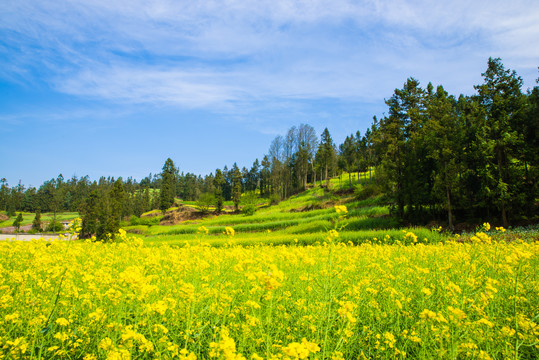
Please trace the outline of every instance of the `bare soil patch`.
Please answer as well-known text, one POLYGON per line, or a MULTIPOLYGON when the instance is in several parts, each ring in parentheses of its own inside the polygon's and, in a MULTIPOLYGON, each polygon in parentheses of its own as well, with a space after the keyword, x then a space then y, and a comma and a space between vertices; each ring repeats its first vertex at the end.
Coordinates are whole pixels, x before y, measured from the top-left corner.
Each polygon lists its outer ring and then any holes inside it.
MULTIPOLYGON (((10 227, 6 227, 0 228, 0 232, 6 234, 11 234, 15 233, 16 229, 14 226, 8 226, 10 227)), ((28 225, 20 226, 20 232, 26 232, 31 230, 32 229, 32 225, 30 224, 28 225)))
POLYGON ((180 205, 177 209, 171 211, 167 211, 160 222, 160 225, 174 225, 186 221, 200 219, 208 215, 196 209, 191 207, 185 206, 180 205))

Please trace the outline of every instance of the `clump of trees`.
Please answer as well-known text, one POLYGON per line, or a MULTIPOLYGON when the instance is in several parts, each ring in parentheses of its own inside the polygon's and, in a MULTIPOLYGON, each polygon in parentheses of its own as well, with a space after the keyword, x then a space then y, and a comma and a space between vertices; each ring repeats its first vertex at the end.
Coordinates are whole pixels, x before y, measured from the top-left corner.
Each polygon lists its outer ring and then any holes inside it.
POLYGON ((26 188, 20 183, 10 188, 5 178, 0 180, 0 208, 13 217, 17 211, 78 211, 83 215, 82 236, 96 235, 99 239, 117 230, 120 220, 133 215, 137 217, 153 208, 165 211, 173 205, 176 198, 198 202, 202 211, 209 212, 211 202, 217 213, 222 212, 225 201, 232 201, 236 210, 249 205, 248 213, 252 213, 254 195, 274 203, 306 189, 309 183, 329 186, 329 178, 348 171, 348 185, 352 188, 351 173, 370 172, 364 177, 359 196, 383 192, 397 217, 403 221, 416 223, 445 218, 450 228, 458 221, 498 217, 505 227, 513 221, 537 216, 539 192, 539 87, 523 92, 521 79, 515 72, 505 68, 500 59, 490 58, 481 84, 475 86, 477 93, 470 96, 449 94, 441 84, 435 88, 430 82, 424 89, 415 78, 410 78, 386 100, 387 115, 380 119, 375 118, 363 135, 357 130, 336 146, 327 127, 318 138, 314 128, 306 124, 291 127, 284 136, 278 136, 272 141, 267 154, 260 161, 256 159, 250 168, 241 168, 235 163, 204 176, 181 172, 170 158, 166 160, 161 173, 147 176, 141 180, 104 178, 91 182, 88 177, 64 179, 62 175, 45 182, 38 188, 26 188))
POLYGON ((410 221, 416 221, 434 216, 445 210, 449 226, 453 227, 456 219, 499 217, 504 226, 509 226, 511 219, 517 219, 538 213, 535 201, 539 195, 539 145, 538 86, 527 93, 522 92, 522 79, 513 71, 505 69, 500 59, 489 58, 482 84, 475 86, 477 94, 470 96, 450 96, 440 84, 435 90, 430 82, 424 90, 416 79, 411 78, 386 101, 389 109, 388 115, 373 125, 373 151, 379 156, 376 171, 378 181, 394 206, 399 218, 410 221))

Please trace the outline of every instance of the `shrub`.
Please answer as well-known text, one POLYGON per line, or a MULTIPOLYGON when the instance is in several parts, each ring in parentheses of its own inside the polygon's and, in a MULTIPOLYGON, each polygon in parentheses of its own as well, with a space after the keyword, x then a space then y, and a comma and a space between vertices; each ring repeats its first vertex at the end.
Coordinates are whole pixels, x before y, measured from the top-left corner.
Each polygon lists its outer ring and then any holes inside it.
POLYGON ((256 206, 253 204, 246 204, 242 209, 242 213, 247 216, 253 216, 256 210, 256 206))
POLYGON ((58 221, 54 222, 52 221, 48 223, 45 229, 45 231, 50 232, 60 232, 64 230, 65 229, 63 225, 58 221))
POLYGON ((357 184, 354 188, 354 192, 355 196, 358 200, 364 200, 378 195, 382 192, 381 191, 378 185, 372 184, 365 185, 365 186, 361 184, 357 184))
POLYGON ((254 214, 256 210, 256 204, 258 200, 258 197, 256 193, 252 191, 244 193, 241 199, 241 203, 245 206, 242 209, 242 213, 247 216, 249 216, 254 215, 254 214))
POLYGON ((196 205, 201 212, 205 214, 209 213, 210 208, 211 208, 216 201, 216 199, 214 195, 210 193, 202 193, 196 203, 196 205))
POLYGON ((278 205, 281 200, 279 195, 277 194, 272 194, 269 198, 269 205, 278 205))

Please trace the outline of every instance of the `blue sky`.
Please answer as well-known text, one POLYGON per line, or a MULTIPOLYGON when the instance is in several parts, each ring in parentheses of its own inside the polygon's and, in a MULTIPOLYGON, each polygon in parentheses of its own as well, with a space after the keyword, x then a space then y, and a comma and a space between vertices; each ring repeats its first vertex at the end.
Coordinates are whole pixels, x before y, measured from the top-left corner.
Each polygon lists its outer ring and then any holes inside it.
POLYGON ((207 1, 153 0, 80 0, 76 1, 40 0, 5 0, 0 3, 0 177, 5 177, 13 187, 20 179, 23 184, 37 186, 61 173, 66 178, 88 175, 93 179, 103 176, 132 176, 139 180, 150 173, 159 173, 167 157, 171 157, 182 171, 203 174, 233 163, 248 167, 266 154, 272 139, 294 125, 311 124, 319 134, 327 126, 336 143, 342 142, 347 135, 370 126, 373 115, 382 116, 386 109, 384 101, 410 77, 416 77, 424 87, 429 82, 442 85, 452 94, 473 94, 473 85, 481 84, 488 57, 501 57, 506 67, 515 70, 524 79, 524 89, 534 86, 539 64, 539 1, 369 1, 337 0, 327 1, 235 0, 207 1))

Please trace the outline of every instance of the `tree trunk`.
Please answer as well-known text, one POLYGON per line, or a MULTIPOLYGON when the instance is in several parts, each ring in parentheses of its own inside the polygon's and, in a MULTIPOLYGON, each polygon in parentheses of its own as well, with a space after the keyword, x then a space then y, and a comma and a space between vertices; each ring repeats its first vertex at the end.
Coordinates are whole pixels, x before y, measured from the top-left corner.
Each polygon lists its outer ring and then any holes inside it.
MULTIPOLYGON (((503 149, 498 148, 497 151, 498 168, 499 174, 499 181, 504 182, 503 171, 503 155, 502 153, 503 149)), ((508 228, 509 226, 506 209, 504 197, 504 196, 505 195, 500 193, 501 207, 502 217, 503 227, 508 228)))
POLYGON ((448 212, 448 219, 449 227, 452 231, 454 230, 453 219, 451 203, 451 194, 450 189, 448 186, 446 189, 447 196, 448 212))
POLYGON ((328 175, 328 165, 326 162, 325 167, 325 179, 329 186, 328 175))

